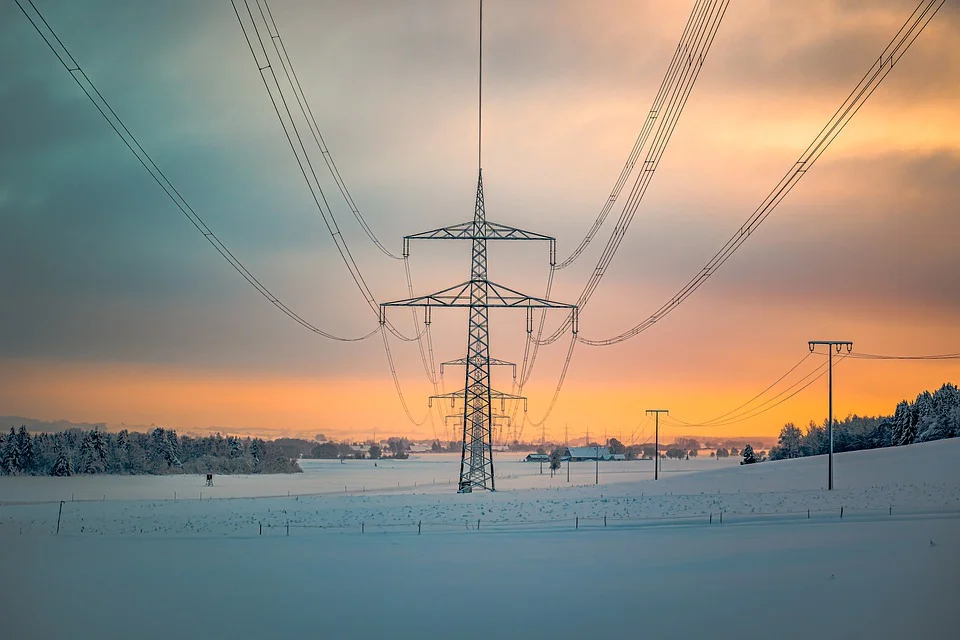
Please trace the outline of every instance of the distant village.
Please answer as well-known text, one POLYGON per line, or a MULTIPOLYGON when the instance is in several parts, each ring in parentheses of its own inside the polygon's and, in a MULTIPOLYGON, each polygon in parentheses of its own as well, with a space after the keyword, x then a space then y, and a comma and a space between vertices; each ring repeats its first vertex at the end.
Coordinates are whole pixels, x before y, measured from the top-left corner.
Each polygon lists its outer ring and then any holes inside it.
MULTIPOLYGON (((340 441, 328 440, 320 434, 313 440, 294 438, 275 439, 274 444, 285 448, 293 458, 354 460, 363 459, 404 459, 412 455, 426 455, 440 453, 461 453, 460 440, 443 441, 436 439, 415 441, 400 437, 359 441, 340 441)), ((580 438, 581 444, 568 445, 545 441, 538 443, 523 442, 497 443, 492 445, 493 452, 527 454, 519 459, 531 462, 548 462, 554 457, 564 462, 595 461, 610 462, 653 459, 655 450, 654 443, 624 444, 616 438, 610 438, 603 444, 580 438)), ((660 443, 658 449, 661 458, 685 459, 699 456, 719 457, 736 456, 750 443, 760 456, 766 453, 761 447, 768 448, 774 444, 770 438, 715 438, 701 442, 692 437, 679 437, 670 443, 660 443)))

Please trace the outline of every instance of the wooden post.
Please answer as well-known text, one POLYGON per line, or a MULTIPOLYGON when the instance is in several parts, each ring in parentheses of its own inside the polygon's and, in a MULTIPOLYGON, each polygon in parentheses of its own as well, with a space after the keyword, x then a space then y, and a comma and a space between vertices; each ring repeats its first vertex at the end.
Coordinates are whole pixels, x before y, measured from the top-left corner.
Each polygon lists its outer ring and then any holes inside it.
POLYGON ((365 523, 363 522, 361 522, 361 533, 363 534, 365 531, 365 523))
POLYGON ((712 524, 712 513, 710 513, 709 520, 709 524, 712 524))
POLYGON ((892 517, 892 505, 890 505, 888 515, 891 515, 892 517))
POLYGON ((579 518, 580 517, 576 516, 575 521, 575 529, 578 529, 579 527, 579 518))
POLYGON ((723 513, 721 510, 720 515, 720 522, 722 525, 723 519, 723 513))
POLYGON ((286 524, 286 534, 289 538, 289 519, 286 524))
POLYGON ((58 535, 59 534, 61 518, 62 514, 62 509, 64 502, 65 501, 61 500, 58 514, 57 529, 56 534, 58 535))
POLYGON ((259 535, 262 536, 262 522, 260 522, 259 525, 259 535))
POLYGON ((841 520, 843 518, 843 514, 844 508, 845 507, 841 506, 840 515, 841 520))
POLYGON ((478 519, 477 528, 477 530, 480 530, 480 519, 478 519))
POLYGON ((604 527, 608 526, 607 525, 607 517, 605 514, 604 519, 604 527))
POLYGON ((422 521, 418 521, 418 535, 422 534, 421 533, 421 531, 422 521))

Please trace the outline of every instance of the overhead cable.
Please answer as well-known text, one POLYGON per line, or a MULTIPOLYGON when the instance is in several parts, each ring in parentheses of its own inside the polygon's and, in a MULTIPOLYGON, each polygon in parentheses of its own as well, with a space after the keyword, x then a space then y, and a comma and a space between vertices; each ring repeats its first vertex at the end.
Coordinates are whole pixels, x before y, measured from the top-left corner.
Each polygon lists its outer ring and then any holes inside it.
POLYGON ((268 32, 280 58, 281 64, 300 105, 306 112, 308 124, 314 139, 321 152, 328 169, 348 207, 367 236, 380 251, 389 258, 400 260, 404 258, 389 251, 376 236, 361 213, 343 179, 319 128, 309 103, 303 90, 291 59, 288 54, 271 11, 267 0, 257 0, 261 15, 268 28, 268 32))
MULTIPOLYGON (((417 336, 409 337, 402 333, 391 323, 381 317, 379 303, 369 287, 344 238, 318 178, 311 156, 275 71, 260 27, 247 0, 242 0, 249 20, 249 26, 244 20, 237 6, 237 0, 231 0, 238 21, 271 102, 313 201, 352 279, 363 296, 368 306, 378 319, 386 322, 387 329, 398 338, 405 341, 417 340, 417 336)), ((302 118, 309 123, 310 117, 305 104, 298 98, 298 104, 302 118)), ((292 77, 283 66, 288 84, 293 88, 294 84, 292 77)), ((270 36, 269 26, 264 26, 266 36, 272 41, 277 40, 270 36)), ((281 58, 278 46, 273 44, 277 56, 281 58)), ((261 19, 267 20, 261 11, 261 19)))
POLYGON ((344 342, 352 342, 364 340, 375 334, 378 328, 356 337, 344 337, 323 330, 307 320, 283 302, 252 273, 227 247, 202 219, 154 161, 120 118, 87 75, 31 0, 25 0, 28 9, 21 0, 16 0, 18 6, 41 37, 98 111, 167 196, 219 254, 259 293, 283 313, 309 331, 328 339, 344 342))
MULTIPOLYGON (((605 274, 615 255, 656 172, 680 116, 696 82, 706 56, 712 45, 728 5, 727 0, 712 1, 694 9, 697 14, 693 28, 688 31, 682 44, 683 54, 680 67, 671 79, 663 117, 657 120, 655 134, 623 208, 597 264, 589 277, 577 302, 578 311, 582 313, 605 274)), ((572 325, 572 314, 542 343, 548 344, 560 338, 572 325)))
POLYGON ((753 213, 705 266, 676 294, 645 320, 620 334, 604 339, 591 339, 579 336, 579 341, 592 346, 608 346, 625 341, 647 330, 680 305, 718 271, 774 210, 819 158, 859 110, 936 14, 945 0, 922 0, 853 90, 813 141, 753 213))
POLYGON ((641 152, 645 147, 654 125, 662 112, 663 106, 684 57, 688 35, 695 31, 698 26, 694 17, 702 16, 705 0, 697 0, 685 26, 683 33, 661 83, 660 87, 648 112, 646 118, 614 186, 595 220, 580 243, 569 256, 558 263, 556 269, 563 269, 574 263, 592 241, 616 203, 620 193, 631 175, 641 152))

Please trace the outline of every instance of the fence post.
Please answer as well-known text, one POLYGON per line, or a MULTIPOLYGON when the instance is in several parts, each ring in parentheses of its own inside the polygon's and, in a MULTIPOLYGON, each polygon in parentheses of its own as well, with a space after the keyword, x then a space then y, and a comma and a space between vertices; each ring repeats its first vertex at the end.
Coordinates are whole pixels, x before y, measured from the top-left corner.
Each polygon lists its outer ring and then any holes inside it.
POLYGON ((575 523, 575 529, 578 529, 579 527, 579 518, 580 517, 576 516, 575 523))
POLYGON ((422 521, 418 521, 418 535, 422 534, 421 533, 421 531, 422 521))
POLYGON ((262 522, 263 521, 259 522, 259 535, 262 536, 262 522))
POLYGON ((841 506, 840 515, 841 520, 843 517, 844 508, 845 507, 841 506))
POLYGON ((807 514, 807 518, 810 519, 810 510, 808 507, 807 514))
POLYGON ((286 524, 286 534, 288 538, 289 536, 289 519, 286 524))
POLYGON ((892 517, 892 505, 890 505, 888 515, 891 515, 892 517))
POLYGON ((56 532, 57 536, 59 534, 61 518, 62 514, 62 509, 64 502, 65 501, 61 500, 58 515, 57 528, 56 532))
POLYGON ((365 522, 361 522, 361 533, 363 534, 365 531, 365 522))
POLYGON ((604 515, 604 527, 608 526, 607 525, 607 517, 608 516, 604 515))
POLYGON ((477 530, 480 530, 480 519, 478 519, 477 528, 477 530))
POLYGON ((712 513, 710 513, 709 520, 709 524, 712 524, 712 513))
POLYGON ((174 501, 178 500, 177 499, 177 493, 175 490, 174 495, 174 501))
POLYGON ((723 513, 721 510, 720 515, 720 522, 722 525, 723 519, 723 513))

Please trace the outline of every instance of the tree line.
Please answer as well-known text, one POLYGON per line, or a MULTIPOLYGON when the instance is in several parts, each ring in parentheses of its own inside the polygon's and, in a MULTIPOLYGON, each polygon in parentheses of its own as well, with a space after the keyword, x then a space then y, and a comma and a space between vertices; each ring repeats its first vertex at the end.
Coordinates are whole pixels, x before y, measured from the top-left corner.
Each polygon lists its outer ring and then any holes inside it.
POLYGON ((296 473, 302 471, 295 458, 273 442, 257 438, 215 435, 200 437, 178 436, 175 430, 156 428, 147 433, 123 431, 110 433, 97 429, 90 430, 70 429, 62 432, 31 434, 22 425, 18 431, 13 428, 6 434, 0 433, 0 475, 42 475, 65 476, 76 474, 169 474, 192 473, 245 474, 274 473, 296 473))
MULTIPOLYGON (((904 400, 898 404, 892 416, 864 417, 855 415, 834 422, 834 452, 840 452, 906 445, 960 436, 960 390, 953 384, 947 383, 934 392, 922 391, 912 403, 904 400)), ((792 423, 786 424, 781 430, 777 445, 770 450, 769 456, 771 460, 785 459, 824 454, 829 452, 828 423, 826 419, 822 425, 811 422, 805 433, 792 423)))

